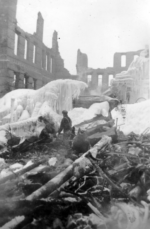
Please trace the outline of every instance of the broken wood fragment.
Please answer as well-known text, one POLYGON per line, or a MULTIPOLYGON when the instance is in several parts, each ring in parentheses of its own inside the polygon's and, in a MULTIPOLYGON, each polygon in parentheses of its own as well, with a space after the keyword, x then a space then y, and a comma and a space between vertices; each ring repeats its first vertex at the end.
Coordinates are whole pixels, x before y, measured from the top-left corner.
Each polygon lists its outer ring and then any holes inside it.
MULTIPOLYGON (((82 155, 81 157, 74 161, 74 163, 68 167, 63 171, 59 174, 44 185, 39 189, 34 192, 30 195, 26 197, 26 200, 32 201, 39 198, 43 197, 47 197, 49 195, 54 191, 57 189, 64 183, 68 180, 74 175, 78 172, 80 174, 79 170, 81 169, 83 172, 84 173, 86 168, 86 173, 89 169, 90 171, 90 165, 91 165, 90 161, 86 158, 86 156, 89 152, 88 150, 88 152, 82 155)), ((103 146, 111 142, 111 138, 107 136, 103 136, 102 138, 90 151, 93 157, 96 157, 99 152, 103 146)))
POLYGON ((0 184, 2 184, 9 180, 18 178, 18 177, 31 170, 35 168, 41 164, 46 162, 47 160, 47 158, 45 158, 31 165, 20 170, 16 172, 14 172, 11 174, 0 179, 0 184))

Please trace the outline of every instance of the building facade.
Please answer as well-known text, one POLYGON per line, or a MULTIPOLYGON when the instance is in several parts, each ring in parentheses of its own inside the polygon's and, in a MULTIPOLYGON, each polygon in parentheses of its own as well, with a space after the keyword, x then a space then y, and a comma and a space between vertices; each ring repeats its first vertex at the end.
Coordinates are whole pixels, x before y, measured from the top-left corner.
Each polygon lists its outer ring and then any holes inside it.
POLYGON ((126 52, 116 53, 114 54, 113 63, 113 67, 108 67, 103 69, 101 68, 94 69, 90 67, 88 67, 88 59, 87 55, 78 50, 77 53, 77 62, 76 66, 78 78, 80 80, 82 80, 86 82, 90 85, 91 89, 96 89, 97 87, 101 87, 101 91, 103 92, 109 88, 111 79, 115 77, 115 75, 123 71, 126 71, 131 63, 134 59, 136 57, 140 55, 141 50, 137 51, 126 52))
POLYGON ((70 78, 71 76, 68 70, 64 66, 64 62, 60 55, 59 50, 57 37, 57 33, 58 32, 54 31, 52 39, 52 47, 50 48, 44 45, 43 41, 43 37, 44 19, 39 11, 37 18, 36 31, 33 35, 26 32, 17 25, 16 15, 17 5, 17 0, 0 0, 0 98, 6 93, 14 89, 21 88, 28 88, 37 89, 41 87, 50 81, 57 79, 70 78))

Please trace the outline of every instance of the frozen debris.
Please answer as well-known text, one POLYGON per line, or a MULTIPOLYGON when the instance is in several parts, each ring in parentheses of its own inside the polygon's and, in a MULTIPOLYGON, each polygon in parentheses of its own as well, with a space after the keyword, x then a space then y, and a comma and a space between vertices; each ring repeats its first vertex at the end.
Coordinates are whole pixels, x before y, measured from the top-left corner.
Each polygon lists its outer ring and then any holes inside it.
MULTIPOLYGON (((0 226, 23 212, 25 218, 22 223, 17 225, 20 228, 32 227, 39 228, 42 222, 43 227, 57 228, 58 226, 64 228, 81 228, 85 229, 89 228, 122 229, 148 229, 149 217, 150 213, 149 208, 150 199, 149 195, 150 185, 149 181, 150 165, 150 135, 147 131, 142 134, 142 136, 132 133, 126 136, 120 131, 113 127, 114 123, 112 120, 97 115, 97 104, 92 112, 105 121, 103 124, 98 122, 95 117, 83 123, 87 125, 83 132, 82 128, 77 136, 80 141, 80 145, 84 146, 86 140, 95 140, 94 144, 89 143, 87 149, 82 148, 80 153, 76 153, 77 160, 71 160, 74 152, 67 146, 62 150, 62 143, 61 136, 50 146, 49 142, 42 145, 38 153, 31 151, 30 160, 22 169, 18 170, 19 165, 13 165, 11 169, 11 174, 6 178, 0 179, 1 188, 0 197, 16 198, 17 202, 12 210, 8 205, 3 206, 7 213, 9 209, 9 216, 4 215, 4 209, 2 212, 3 223, 0 218, 0 226), (35 158, 43 158, 44 154, 48 154, 48 157, 38 162, 31 159, 31 155, 35 158), (65 158, 70 156, 71 159, 65 158), (52 154, 50 150, 54 150, 52 154), (31 221, 28 222, 29 217, 31 221)), ((46 102, 42 109, 50 111, 46 102)), ((20 154, 23 152, 20 147, 20 154)), ((33 143, 37 148, 36 142, 33 143)), ((76 116, 78 112, 76 109, 76 116)))
POLYGON ((55 166, 57 162, 57 158, 55 157, 53 157, 49 159, 48 162, 49 166, 55 166))
POLYGON ((23 165, 19 163, 16 163, 8 167, 12 170, 18 170, 23 168, 23 165))
POLYGON ((20 119, 19 117, 19 121, 22 121, 27 119, 31 117, 30 116, 27 110, 24 110, 22 113, 20 119))
MULTIPOLYGON (((41 222, 53 229, 57 226, 65 228, 91 228, 102 228, 111 229, 112 227, 116 229, 142 229, 148 229, 149 219, 149 181, 149 156, 150 145, 146 145, 150 138, 150 135, 144 135, 141 142, 140 137, 132 133, 127 137, 125 141, 120 141, 114 144, 108 136, 102 137, 102 139, 87 152, 73 162, 69 159, 62 161, 62 171, 57 174, 57 166, 56 159, 60 160, 57 151, 57 158, 54 155, 52 158, 45 160, 45 167, 40 166, 36 173, 33 173, 34 170, 30 170, 24 179, 14 191, 7 189, 4 193, 12 194, 14 199, 16 190, 22 190, 25 199, 23 204, 19 202, 15 207, 16 214, 22 210, 26 216, 21 228, 26 225, 27 220, 29 215, 33 221, 29 223, 30 227, 33 223, 35 228, 39 228, 41 222), (51 169, 47 162, 55 166, 51 169), (17 209, 20 203, 22 209, 17 209), (36 220, 32 218, 36 216, 36 220), (141 200, 146 202, 141 202, 141 200)), ((9 209, 9 218, 6 217, 5 222, 9 221, 14 216, 9 209)), ((11 182, 12 187, 16 186, 11 182)), ((14 179, 15 183, 18 180, 14 179)), ((2 186, 7 187, 6 184, 2 186)))
POLYGON ((33 161, 31 159, 30 162, 29 160, 23 168, 26 168, 32 165, 33 165, 33 161))
POLYGON ((117 125, 120 130, 124 132, 124 134, 130 134, 128 133, 133 132, 136 134, 142 134, 149 126, 150 128, 150 100, 147 100, 140 103, 131 104, 127 104, 125 107, 126 111, 126 116, 124 121, 123 118, 120 112, 121 111, 119 111, 115 109, 112 112, 112 116, 114 119, 115 121, 117 118, 117 125))
POLYGON ((5 160, 2 158, 0 158, 0 170, 4 168, 6 165, 5 160))
POLYGON ((147 191, 147 200, 150 201, 150 189, 148 190, 147 191))
POLYGON ((2 98, 0 100, 0 115, 2 120, 7 115, 11 113, 12 97, 14 102, 13 105, 13 113, 11 119, 14 122, 26 119, 30 117, 39 116, 38 112, 45 112, 40 110, 44 105, 45 101, 49 107, 53 109, 53 111, 60 113, 64 109, 68 110, 68 111, 72 109, 72 103, 73 99, 78 98, 78 97, 83 90, 87 87, 87 84, 83 82, 75 80, 70 80, 68 79, 62 80, 58 80, 52 81, 41 88, 37 90, 27 89, 20 89, 12 91, 8 93, 2 98), (35 112, 38 111, 37 113, 35 112))
POLYGON ((99 103, 95 103, 88 108, 89 109, 83 108, 76 108, 72 109, 69 113, 69 117, 72 119, 73 123, 73 125, 78 125, 83 122, 89 120, 90 120, 99 115, 99 116, 101 115, 105 117, 108 117, 109 113, 109 104, 106 100, 106 102, 99 103))
POLYGON ((130 147, 128 153, 134 155, 138 156, 142 151, 139 147, 130 147))

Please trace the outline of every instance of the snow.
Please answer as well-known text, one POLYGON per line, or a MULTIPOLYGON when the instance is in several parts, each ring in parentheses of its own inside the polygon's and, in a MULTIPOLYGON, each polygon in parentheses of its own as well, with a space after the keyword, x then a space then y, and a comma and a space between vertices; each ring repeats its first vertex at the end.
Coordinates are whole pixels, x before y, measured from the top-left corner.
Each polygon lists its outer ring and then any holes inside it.
POLYGON ((8 167, 7 163, 6 165, 4 164, 5 165, 1 172, 0 173, 0 179, 4 177, 6 177, 13 173, 17 172, 25 168, 27 168, 27 167, 32 165, 33 163, 31 160, 29 161, 23 166, 22 164, 16 163, 12 165, 11 165, 8 167))
POLYGON ((23 167, 23 165, 19 163, 14 163, 16 164, 11 165, 9 168, 13 170, 16 170, 24 168, 23 167))
POLYGON ((81 124, 79 124, 76 128, 76 133, 79 129, 79 128, 83 130, 84 131, 86 131, 88 129, 94 128, 101 124, 101 125, 107 123, 105 122, 107 121, 103 120, 99 119, 101 120, 96 120, 89 123, 81 124))
POLYGON ((55 129, 58 129, 62 118, 62 115, 57 114, 48 104, 48 102, 44 102, 40 109, 38 113, 38 116, 44 116, 48 118, 49 120, 53 121, 55 125, 55 129))
POLYGON ((33 161, 31 160, 27 162, 27 163, 23 168, 23 169, 28 167, 29 166, 33 165, 33 161))
POLYGON ((3 144, 7 143, 6 132, 5 130, 0 130, 0 145, 3 144))
POLYGON ((95 103, 91 105, 89 109, 91 113, 92 111, 95 116, 97 115, 101 115, 100 114, 106 117, 108 117, 109 109, 109 104, 106 100, 106 102, 99 103, 95 103))
POLYGON ((4 159, 2 158, 0 158, 0 172, 5 166, 6 168, 6 164, 4 159))
POLYGON ((28 119, 30 116, 27 110, 24 110, 22 113, 22 114, 19 120, 20 121, 28 119))
POLYGON ((128 134, 131 132, 133 132, 137 134, 142 134, 149 126, 150 128, 150 100, 147 100, 140 103, 139 103, 124 105, 125 106, 126 114, 125 120, 123 120, 123 118, 121 114, 120 109, 117 111, 114 109, 112 112, 112 116, 116 122, 117 117, 118 119, 117 125, 119 129, 125 133, 123 134, 128 134))
POLYGON ((49 166, 55 166, 57 162, 58 161, 56 157, 53 157, 49 159, 48 162, 49 166))
POLYGON ((80 124, 82 122, 92 119, 98 115, 108 116, 109 110, 109 103, 107 102, 104 102, 100 103, 95 103, 91 105, 88 109, 84 108, 75 108, 70 111, 69 112, 68 114, 72 121, 73 126, 76 125, 80 124))

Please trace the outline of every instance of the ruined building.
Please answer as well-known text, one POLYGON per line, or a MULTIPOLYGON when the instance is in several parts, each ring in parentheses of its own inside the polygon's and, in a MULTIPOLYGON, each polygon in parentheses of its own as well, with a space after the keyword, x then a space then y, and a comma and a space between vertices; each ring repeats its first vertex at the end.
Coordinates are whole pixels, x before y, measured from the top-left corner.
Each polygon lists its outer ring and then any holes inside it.
POLYGON ((77 57, 77 66, 76 64, 77 69, 78 79, 87 82, 89 85, 88 93, 90 92, 99 93, 100 95, 101 91, 103 94, 118 98, 120 100, 124 103, 134 103, 140 101, 146 100, 146 99, 150 98, 150 94, 149 71, 149 47, 146 45, 145 49, 134 52, 120 53, 115 53, 114 56, 113 67, 109 67, 104 69, 97 68, 99 69, 88 68, 88 59, 87 55, 78 50, 77 57), (100 90, 98 91, 98 87, 100 90))
POLYGON ((60 55, 58 45, 57 37, 57 33, 58 32, 54 31, 52 41, 52 48, 46 47, 43 42, 43 34, 44 20, 40 12, 38 14, 36 29, 36 33, 32 34, 27 33, 17 26, 16 14, 17 6, 17 0, 0 0, 0 97, 4 95, 8 91, 19 88, 30 88, 37 89, 41 87, 50 81, 55 79, 64 78, 70 78, 71 76, 67 69, 64 68, 64 64, 63 60, 60 55))
POLYGON ((147 45, 144 50, 140 52, 140 55, 132 61, 127 71, 123 71, 116 75, 114 79, 112 79, 110 88, 106 91, 106 94, 109 94, 114 95, 120 99, 124 103, 133 103, 142 101, 150 98, 149 69, 149 48, 147 45))
POLYGON ((140 55, 141 50, 133 52, 129 52, 115 53, 114 56, 113 63, 113 67, 108 67, 104 69, 101 68, 95 69, 88 67, 88 59, 87 55, 78 50, 77 53, 77 62, 76 67, 77 71, 78 79, 88 83, 91 88, 92 89, 96 89, 99 87, 101 87, 101 91, 104 92, 110 85, 110 83, 111 79, 115 77, 115 75, 123 71, 126 71, 133 60, 136 57, 140 55))

